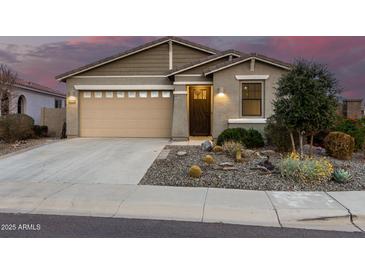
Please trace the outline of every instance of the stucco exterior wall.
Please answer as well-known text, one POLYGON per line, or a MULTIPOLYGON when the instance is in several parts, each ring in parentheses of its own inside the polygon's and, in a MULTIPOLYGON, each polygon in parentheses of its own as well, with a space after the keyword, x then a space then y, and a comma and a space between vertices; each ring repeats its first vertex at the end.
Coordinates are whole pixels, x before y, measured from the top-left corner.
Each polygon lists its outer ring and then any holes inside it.
POLYGON ((17 113, 17 108, 18 98, 23 95, 25 98, 25 105, 24 114, 31 116, 34 120, 34 124, 41 124, 41 110, 43 107, 50 108, 55 108, 55 99, 61 99, 63 102, 62 106, 65 107, 65 98, 41 93, 17 87, 14 90, 11 100, 10 113, 17 113))
POLYGON ((213 113, 212 134, 215 139, 225 128, 234 127, 256 128, 260 129, 264 126, 261 124, 236 124, 228 125, 228 119, 249 118, 254 118, 252 117, 243 117, 241 110, 241 91, 242 83, 247 81, 240 81, 235 78, 235 75, 269 75, 268 80, 258 80, 263 82, 263 110, 262 117, 254 117, 257 118, 269 118, 273 113, 273 108, 272 103, 275 97, 275 87, 277 82, 283 73, 286 73, 286 70, 267 64, 257 61, 256 60, 254 72, 250 70, 250 62, 245 62, 217 72, 213 76, 214 93, 213 102, 213 113), (218 88, 224 88, 224 95, 217 95, 218 88))
POLYGON ((188 96, 185 92, 187 91, 186 85, 175 85, 175 92, 185 93, 186 94, 173 94, 173 109, 172 132, 172 138, 175 140, 185 140, 189 138, 189 117, 188 102, 187 100, 188 96))

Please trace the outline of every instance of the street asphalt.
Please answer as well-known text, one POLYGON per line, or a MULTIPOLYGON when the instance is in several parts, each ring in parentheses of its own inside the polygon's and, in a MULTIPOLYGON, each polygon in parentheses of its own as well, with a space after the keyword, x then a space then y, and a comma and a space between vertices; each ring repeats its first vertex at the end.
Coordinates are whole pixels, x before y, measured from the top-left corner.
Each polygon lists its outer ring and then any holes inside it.
POLYGON ((296 229, 240 225, 236 225, 217 223, 185 222, 181 221, 167 221, 119 218, 86 217, 46 215, 22 214, 6 214, 0 213, 0 238, 9 238, 187 238, 185 237, 194 238, 348 238, 365 237, 365 233, 353 232, 341 232, 317 230, 296 229))

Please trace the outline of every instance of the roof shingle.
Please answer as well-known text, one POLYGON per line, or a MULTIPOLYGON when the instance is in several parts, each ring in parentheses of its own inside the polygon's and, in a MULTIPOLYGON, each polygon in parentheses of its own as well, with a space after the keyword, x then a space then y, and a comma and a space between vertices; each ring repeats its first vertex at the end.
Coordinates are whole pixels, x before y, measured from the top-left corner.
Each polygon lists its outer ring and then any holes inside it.
POLYGON ((26 89, 31 89, 46 93, 47 93, 62 97, 65 97, 65 93, 39 84, 21 79, 17 79, 15 83, 15 85, 22 87, 26 89))

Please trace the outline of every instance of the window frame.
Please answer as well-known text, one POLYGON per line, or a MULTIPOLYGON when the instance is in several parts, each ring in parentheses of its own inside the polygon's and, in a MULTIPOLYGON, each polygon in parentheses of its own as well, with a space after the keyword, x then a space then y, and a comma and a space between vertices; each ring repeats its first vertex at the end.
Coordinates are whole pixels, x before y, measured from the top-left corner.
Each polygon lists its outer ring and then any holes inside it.
POLYGON ((137 98, 137 92, 135 91, 128 91, 128 95, 127 93, 128 97, 128 98, 132 98, 133 99, 137 98), (134 96, 131 96, 132 95, 134 96))
POLYGON ((159 91, 151 91, 151 98, 159 98, 160 96, 159 95, 159 91))
POLYGON ((171 92, 169 91, 162 91, 162 98, 170 98, 171 96, 171 92))
POLYGON ((139 91, 138 93, 138 97, 141 98, 148 98, 148 92, 146 91, 139 91))
POLYGON ((125 92, 123 91, 117 91, 116 94, 116 98, 118 99, 125 98, 125 92))
POLYGON ((114 92, 112 91, 106 91, 105 94, 105 98, 108 99, 113 99, 114 97, 114 92))
POLYGON ((83 98, 87 99, 91 99, 92 97, 92 92, 88 91, 84 91, 83 94, 83 98))
POLYGON ((94 98, 97 99, 102 99, 103 97, 103 92, 101 91, 94 91, 94 98), (97 95, 101 94, 100 95, 100 96, 97 95))
POLYGON ((63 107, 62 100, 63 99, 56 99, 55 97, 55 107, 54 108, 58 109, 63 107))
POLYGON ((264 111, 265 93, 265 81, 250 80, 246 80, 244 81, 240 81, 240 96, 239 105, 240 117, 245 118, 263 118, 265 115, 264 111), (261 86, 261 99, 244 99, 243 96, 243 88, 244 84, 260 84, 261 86), (252 100, 260 100, 260 115, 248 115, 243 113, 243 101, 245 100, 247 101, 252 100))

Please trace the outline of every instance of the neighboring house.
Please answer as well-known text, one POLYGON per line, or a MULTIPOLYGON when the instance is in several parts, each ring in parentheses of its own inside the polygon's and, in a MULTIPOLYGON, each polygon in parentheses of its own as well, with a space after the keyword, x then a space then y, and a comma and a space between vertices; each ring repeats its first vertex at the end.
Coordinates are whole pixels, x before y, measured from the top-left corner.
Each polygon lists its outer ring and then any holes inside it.
POLYGON ((41 120, 41 110, 43 107, 50 108, 61 108, 65 107, 66 103, 65 102, 66 96, 60 92, 44 86, 31 82, 19 79, 18 79, 13 87, 12 96, 9 107, 10 113, 21 113, 26 114, 30 116, 34 119, 35 124, 40 124, 41 120))
POLYGON ((358 119, 362 117, 363 117, 363 100, 361 99, 345 99, 343 102, 343 116, 350 119, 358 119))
POLYGON ((262 55, 241 53, 234 50, 220 51, 176 37, 165 37, 133 49, 65 73, 55 78, 67 83, 67 134, 71 136, 92 137, 171 137, 175 139, 186 139, 192 136, 212 136, 216 138, 225 128, 236 127, 263 129, 267 118, 273 114, 274 87, 281 75, 291 69, 289 64, 262 55))

